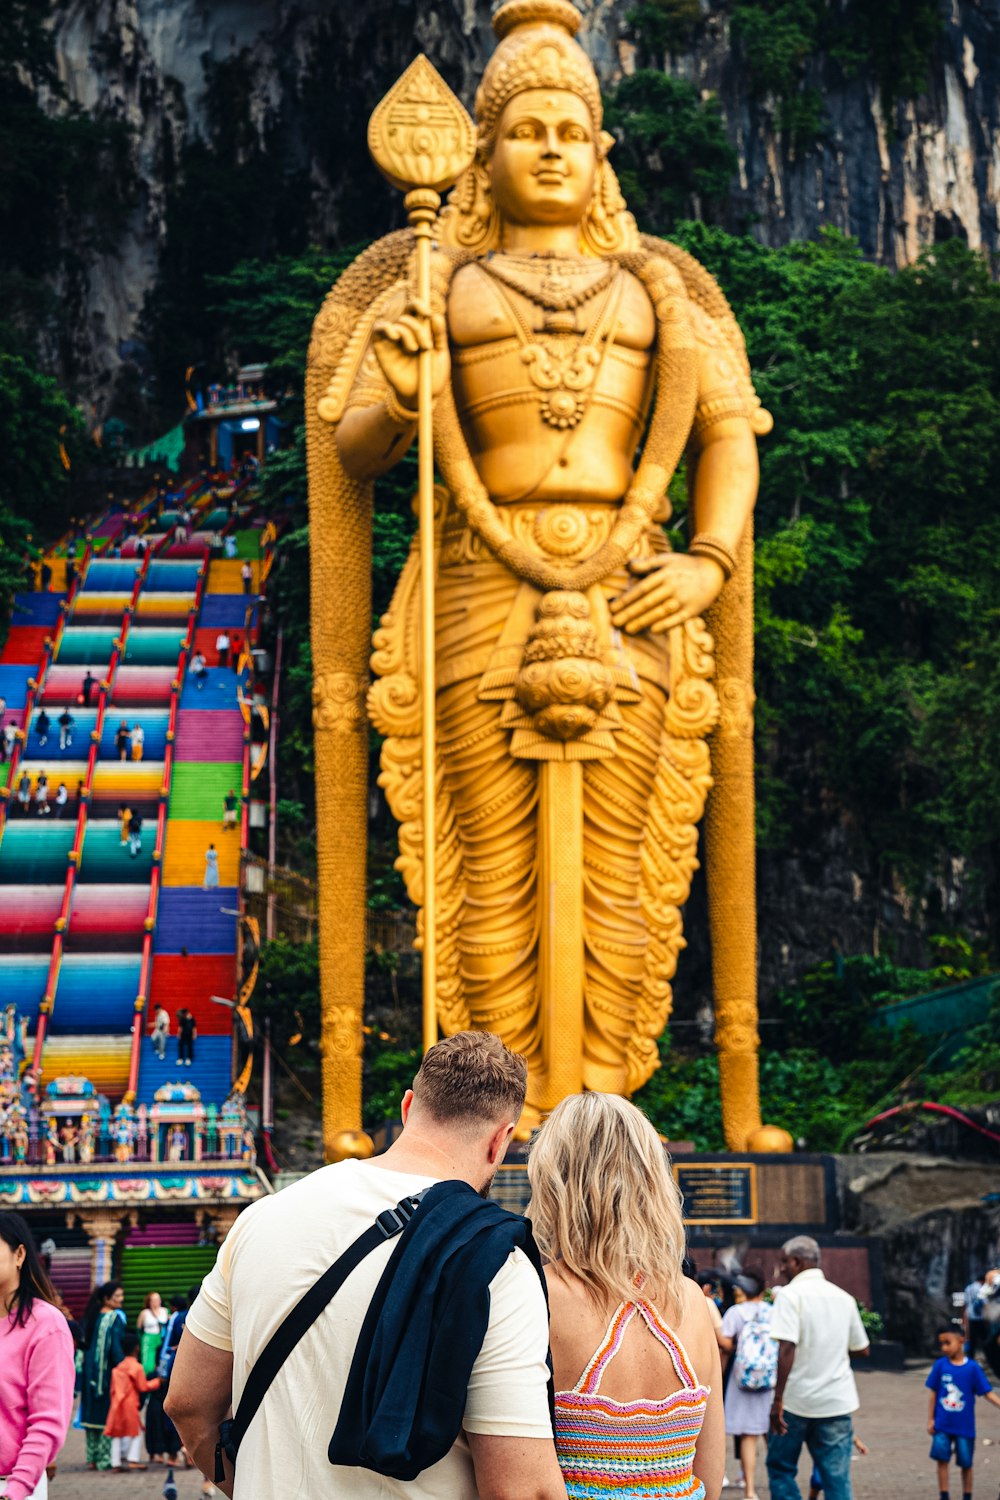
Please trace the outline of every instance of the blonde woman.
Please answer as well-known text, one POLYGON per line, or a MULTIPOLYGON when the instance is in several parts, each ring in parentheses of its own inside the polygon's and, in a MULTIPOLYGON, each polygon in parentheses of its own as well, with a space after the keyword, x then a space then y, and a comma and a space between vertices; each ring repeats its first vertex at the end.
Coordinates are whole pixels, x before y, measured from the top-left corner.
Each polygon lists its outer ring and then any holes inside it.
POLYGON ((556 1407, 556 1448, 569 1498, 610 1494, 642 1500, 718 1500, 724 1480, 725 1444, 719 1350, 702 1291, 681 1273, 684 1242, 680 1197, 659 1137, 644 1115, 621 1097, 588 1092, 569 1097, 557 1106, 533 1142, 528 1169, 532 1195, 528 1211, 547 1269, 556 1407))

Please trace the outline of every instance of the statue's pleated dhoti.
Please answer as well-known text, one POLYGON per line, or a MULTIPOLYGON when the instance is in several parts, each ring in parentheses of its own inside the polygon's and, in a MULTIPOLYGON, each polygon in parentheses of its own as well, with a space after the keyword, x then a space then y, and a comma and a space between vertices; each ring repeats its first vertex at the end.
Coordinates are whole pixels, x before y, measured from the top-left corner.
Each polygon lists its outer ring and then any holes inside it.
MULTIPOLYGON (((530 1060, 529 1107, 542 1114, 567 1093, 584 1087, 627 1093, 641 1085, 656 1066, 656 1041, 669 1015, 672 976, 681 942, 680 912, 694 866, 695 828, 709 783, 706 735, 715 717, 706 635, 622 636, 611 627, 606 603, 630 582, 624 570, 590 591, 583 625, 615 683, 613 697, 588 730, 564 745, 537 734, 516 701, 518 676, 542 596, 492 556, 453 511, 444 520, 436 585, 440 1021, 447 1031, 465 1025, 495 1031, 530 1060), (690 658, 697 657, 702 722, 683 728, 669 722, 671 672, 678 660, 690 686, 690 658)), ((387 734, 381 782, 402 828, 402 864, 412 898, 420 904, 419 815, 412 792, 416 741, 380 709, 393 689, 391 669, 372 693, 372 717, 387 734)), ((416 555, 414 550, 376 643, 375 669, 416 668, 416 555)), ((574 527, 590 552, 614 520, 614 506, 557 507, 505 506, 518 535, 547 539, 546 516, 572 541, 574 527)), ((635 555, 667 550, 663 533, 654 527, 635 555)))

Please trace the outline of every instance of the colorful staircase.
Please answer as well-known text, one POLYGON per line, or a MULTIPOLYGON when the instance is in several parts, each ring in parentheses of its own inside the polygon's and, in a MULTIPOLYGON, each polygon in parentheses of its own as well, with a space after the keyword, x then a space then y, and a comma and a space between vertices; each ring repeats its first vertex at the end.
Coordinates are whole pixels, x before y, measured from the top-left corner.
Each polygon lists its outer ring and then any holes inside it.
MULTIPOLYGON (((244 595, 240 559, 252 555, 260 530, 237 531, 237 559, 210 561, 210 536, 237 524, 204 483, 189 486, 178 502, 195 512, 189 538, 174 540, 175 515, 158 513, 153 497, 144 497, 128 535, 120 512, 98 519, 69 596, 42 592, 17 596, 11 632, 0 656, 0 695, 20 734, 11 763, 0 767, 0 961, 0 999, 27 1015, 42 1088, 57 1075, 83 1075, 114 1103, 125 1096, 149 1105, 161 1084, 180 1078, 197 1086, 205 1103, 222 1103, 232 1079, 232 1011, 222 1001, 235 998, 239 855, 246 838, 250 759, 245 697, 249 684, 247 665, 219 665, 214 641, 222 628, 241 649, 254 636, 256 597, 244 595), (52 813, 22 815, 16 801, 17 782, 47 773, 52 813), (184 1005, 194 1013, 198 1031, 193 1065, 177 1065, 176 1013, 184 1005), (162 1003, 170 1014, 172 1037, 161 1063, 147 1035, 153 1008, 162 1003), (142 760, 121 759, 115 736, 122 725, 145 732, 142 760), (120 811, 125 806, 143 817, 141 849, 133 852, 122 838, 120 811), (210 669, 200 689, 186 669, 196 644, 204 651, 210 669), (223 801, 231 789, 243 803, 235 828, 223 827, 223 801), (75 719, 71 743, 60 749, 57 718, 67 706, 75 719), (205 888, 206 850, 218 851, 219 885, 205 888), (36 723, 42 706, 52 719, 44 744, 36 723), (53 799, 61 781, 69 799, 58 816, 53 799), (86 672, 96 681, 88 706, 81 699, 86 672)), ((254 589, 261 572, 254 560, 254 589)))

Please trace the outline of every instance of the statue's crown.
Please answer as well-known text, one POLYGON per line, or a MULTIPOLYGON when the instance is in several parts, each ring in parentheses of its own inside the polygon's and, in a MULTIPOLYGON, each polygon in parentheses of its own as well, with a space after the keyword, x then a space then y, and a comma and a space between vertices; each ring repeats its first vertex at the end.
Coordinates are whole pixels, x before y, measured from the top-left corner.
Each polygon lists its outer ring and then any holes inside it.
POLYGON ((573 92, 589 107, 596 133, 601 129, 602 107, 599 84, 592 63, 574 38, 583 18, 571 0, 506 0, 493 16, 493 26, 500 43, 487 64, 476 98, 475 112, 482 143, 490 143, 500 114, 511 98, 530 89, 549 88, 573 92))
POLYGON ((508 0, 495 11, 492 23, 496 36, 502 40, 516 28, 525 25, 546 23, 564 27, 570 37, 576 36, 582 18, 572 0, 508 0))

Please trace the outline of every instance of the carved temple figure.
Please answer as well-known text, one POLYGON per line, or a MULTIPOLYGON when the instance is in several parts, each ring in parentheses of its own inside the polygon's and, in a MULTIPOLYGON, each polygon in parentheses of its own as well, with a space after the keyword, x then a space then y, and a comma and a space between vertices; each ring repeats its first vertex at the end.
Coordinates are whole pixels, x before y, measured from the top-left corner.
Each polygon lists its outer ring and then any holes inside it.
POLYGON ((93 1119, 88 1115, 84 1115, 81 1120, 79 1136, 79 1156, 81 1165, 88 1165, 93 1161, 95 1146, 95 1135, 93 1119))
POLYGON ((59 1132, 60 1147, 63 1163, 67 1165, 75 1164, 77 1147, 80 1140, 80 1134, 73 1124, 71 1120, 67 1120, 59 1132))
MULTIPOLYGON (((742 335, 716 282, 676 245, 638 233, 611 168, 596 72, 574 37, 581 18, 569 0, 507 0, 493 19, 499 42, 476 93, 476 153, 436 225, 430 305, 415 296, 413 231, 391 234, 368 249, 333 287, 314 325, 307 384, 312 556, 312 610, 327 1140, 359 1124, 369 719, 383 736, 380 784, 400 825, 400 865, 412 900, 422 907, 420 554, 416 541, 374 641, 374 684, 368 692, 372 481, 401 460, 416 435, 418 350, 432 346, 436 472, 436 713, 437 1021, 445 1033, 470 1026, 493 1030, 529 1059, 528 1125, 580 1087, 632 1094, 653 1074, 665 1025, 706 798, 709 898, 724 1125, 729 1146, 741 1150, 759 1133, 753 816, 752 513, 758 485, 756 438, 772 426, 753 389, 742 335), (670 550, 668 485, 685 455, 691 519, 687 551, 670 550)), ((417 83, 402 102, 400 151, 432 150, 435 102, 417 83)))

